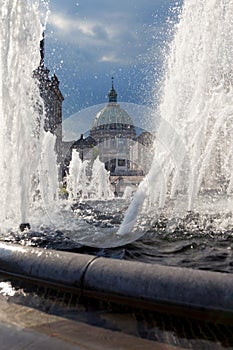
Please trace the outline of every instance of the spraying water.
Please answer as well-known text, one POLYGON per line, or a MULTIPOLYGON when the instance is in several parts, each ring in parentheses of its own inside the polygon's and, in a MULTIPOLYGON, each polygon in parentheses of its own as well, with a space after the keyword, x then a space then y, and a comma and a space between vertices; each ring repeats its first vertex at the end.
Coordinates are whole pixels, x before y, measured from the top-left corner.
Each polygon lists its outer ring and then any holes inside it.
MULTIPOLYGON (((103 210, 101 200, 110 194, 107 180, 109 176, 98 159, 94 166, 94 172, 98 173, 97 177, 93 174, 93 187, 90 192, 96 197, 101 198, 98 211, 87 203, 80 210, 78 202, 71 206, 69 201, 58 199, 58 172, 54 150, 55 142, 55 136, 44 130, 45 120, 44 106, 38 79, 42 66, 38 69, 41 60, 40 53, 40 42, 43 37, 44 27, 41 23, 41 6, 46 2, 38 0, 4 0, 0 8, 1 23, 0 34, 0 143, 1 150, 0 159, 0 179, 1 197, 0 220, 0 232, 1 238, 22 236, 31 242, 31 237, 51 237, 53 242, 58 229, 66 234, 76 242, 98 246, 116 246, 135 239, 134 237, 129 237, 116 241, 116 233, 115 223, 119 221, 115 200, 110 207, 107 203, 103 210), (27 232, 19 233, 19 225, 21 230, 32 228, 27 232), (109 223, 109 217, 113 217, 113 224, 109 223), (109 215, 105 214, 108 209, 109 215), (104 227, 107 231, 103 232, 104 227)), ((72 183, 73 196, 79 187, 74 188, 72 183)), ((82 195, 86 190, 85 186, 82 187, 82 195)), ((75 174, 75 169, 71 169, 71 173, 75 174)))
POLYGON ((37 80, 33 76, 33 72, 39 66, 40 60, 39 42, 42 38, 43 27, 40 21, 39 1, 21 0, 6 0, 1 4, 0 13, 1 20, 0 33, 0 140, 1 153, 0 158, 0 180, 1 196, 0 225, 2 230, 17 226, 22 222, 30 221, 30 209, 37 199, 43 197, 48 203, 54 195, 54 180, 50 181, 48 176, 51 166, 54 174, 54 160, 45 160, 48 153, 48 148, 52 147, 53 137, 44 132, 44 124, 43 103, 40 97, 37 80))
POLYGON ((165 65, 165 71, 164 84, 161 103, 159 109, 161 121, 154 146, 154 160, 150 172, 141 184, 139 190, 129 208, 123 223, 118 233, 122 235, 133 227, 137 214, 142 206, 145 199, 149 199, 154 208, 169 206, 172 200, 173 209, 177 210, 182 201, 184 211, 198 209, 199 199, 208 194, 209 201, 203 207, 207 212, 217 196, 224 200, 225 205, 215 210, 232 210, 231 203, 229 196, 233 189, 233 161, 232 157, 233 143, 232 135, 233 125, 233 65, 232 61, 233 51, 233 1, 190 0, 184 2, 180 20, 175 29, 175 33, 165 65))
POLYGON ((110 178, 110 173, 105 169, 105 165, 100 160, 98 155, 93 164, 92 171, 92 176, 90 186, 90 190, 92 194, 92 198, 99 199, 103 199, 105 200, 110 199, 114 197, 111 187, 110 178))
MULTIPOLYGON (((108 220, 112 213, 101 217, 100 221, 95 220, 95 231, 89 224, 103 209, 96 211, 91 207, 85 208, 87 215, 80 220, 80 209, 77 205, 72 213, 67 203, 61 205, 57 199, 58 182, 56 161, 54 153, 54 136, 44 131, 43 103, 37 82, 32 73, 40 64, 39 43, 42 38, 43 27, 40 22, 39 1, 26 0, 5 0, 0 9, 2 25, 0 29, 0 121, 1 125, 0 138, 0 169, 1 199, 0 220, 1 230, 8 230, 17 226, 22 222, 33 220, 38 227, 41 223, 41 216, 31 210, 44 205, 51 223, 65 232, 72 233, 79 242, 104 247, 122 245, 143 235, 142 224, 129 235, 140 213, 142 218, 145 206, 163 210, 172 209, 176 213, 196 209, 199 198, 207 193, 216 194, 225 200, 223 208, 232 204, 229 200, 233 187, 232 151, 233 145, 231 134, 233 120, 232 97, 232 87, 233 1, 185 1, 179 23, 175 29, 175 34, 165 66, 164 86, 159 112, 161 121, 154 146, 154 158, 150 172, 141 184, 127 212, 117 236, 115 225, 105 224, 109 231, 108 238, 103 231, 103 220, 108 220)), ((95 196, 109 199, 112 195, 108 190, 108 175, 104 171, 103 165, 97 159, 94 169, 92 179, 93 186, 90 192, 96 191, 95 196)), ((114 205, 117 201, 111 202, 114 210, 114 222, 119 222, 114 205)), ((73 196, 79 189, 72 184, 73 196)))
POLYGON ((90 199, 99 200, 105 200, 113 198, 113 193, 111 189, 110 176, 109 172, 105 169, 105 165, 99 160, 99 156, 93 161, 92 168, 87 160, 83 161, 81 159, 78 152, 73 148, 71 161, 69 167, 69 173, 67 177, 67 191, 69 195, 70 200, 90 199))
POLYGON ((79 158, 79 153, 74 149, 73 148, 71 161, 69 167, 69 174, 67 177, 67 189, 69 197, 69 199, 75 199, 77 198, 77 194, 79 190, 79 186, 80 182, 79 180, 82 166, 82 161, 80 157, 79 158))

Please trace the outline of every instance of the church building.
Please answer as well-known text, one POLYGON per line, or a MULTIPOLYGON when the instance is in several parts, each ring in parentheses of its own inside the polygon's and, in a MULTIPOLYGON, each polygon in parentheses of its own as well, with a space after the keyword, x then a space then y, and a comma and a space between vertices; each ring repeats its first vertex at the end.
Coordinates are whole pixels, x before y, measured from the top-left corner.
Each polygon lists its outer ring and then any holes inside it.
MULTIPOLYGON (((41 58, 39 67, 34 72, 34 77, 38 80, 40 93, 44 105, 42 109, 45 113, 45 123, 44 127, 45 131, 49 131, 56 136, 56 140, 55 149, 57 156, 57 161, 58 165, 62 166, 62 103, 64 99, 59 87, 59 81, 56 75, 49 76, 49 69, 45 66, 44 61, 44 36, 40 43, 40 54, 41 58)), ((61 177, 61 168, 59 174, 61 177)))
POLYGON ((105 165, 106 169, 110 171, 111 174, 124 174, 129 173, 131 169, 130 156, 130 151, 131 141, 135 139, 136 135, 136 132, 133 121, 129 114, 123 109, 120 106, 117 102, 117 94, 114 87, 113 78, 112 79, 112 87, 108 95, 109 101, 107 105, 95 116, 90 132, 90 136, 96 141, 99 151, 100 159, 105 165))
POLYGON ((108 102, 106 106, 96 114, 93 121, 89 132, 89 136, 85 138, 82 134, 80 138, 71 145, 70 151, 66 153, 67 157, 66 164, 68 164, 71 157, 72 149, 76 149, 79 153, 82 160, 89 160, 93 161, 96 157, 98 155, 101 161, 105 164, 105 168, 110 172, 111 176, 132 176, 136 175, 143 176, 147 171, 148 167, 143 160, 148 159, 153 142, 153 135, 141 129, 139 133, 138 132, 131 117, 117 102, 117 93, 114 86, 114 81, 112 77, 112 85, 108 95, 108 102), (144 143, 146 139, 148 143, 144 143))

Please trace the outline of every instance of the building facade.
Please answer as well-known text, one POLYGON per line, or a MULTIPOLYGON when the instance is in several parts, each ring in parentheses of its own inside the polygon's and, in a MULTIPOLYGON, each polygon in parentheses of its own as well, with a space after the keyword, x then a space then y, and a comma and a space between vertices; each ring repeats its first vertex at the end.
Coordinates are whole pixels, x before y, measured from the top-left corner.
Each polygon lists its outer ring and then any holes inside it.
POLYGON ((108 104, 95 116, 89 132, 89 136, 85 138, 82 134, 80 139, 74 142, 66 154, 66 163, 68 166, 72 153, 72 149, 76 149, 79 153, 81 160, 93 160, 98 156, 112 176, 133 176, 137 175, 142 176, 147 173, 151 159, 150 151, 152 147, 154 137, 152 134, 141 129, 139 133, 136 129, 131 117, 117 102, 117 93, 114 87, 114 82, 112 77, 112 85, 108 95, 108 104))
POLYGON ((90 132, 90 136, 96 141, 99 152, 100 160, 104 163, 107 170, 113 175, 117 174, 121 175, 126 174, 133 170, 130 158, 130 150, 132 141, 136 138, 136 130, 132 119, 128 113, 123 109, 120 106, 117 102, 117 97, 112 78, 112 87, 108 95, 109 101, 107 105, 95 116, 90 132))
MULTIPOLYGON (((40 53, 41 57, 40 64, 36 71, 34 71, 34 77, 38 80, 39 86, 40 95, 43 101, 43 107, 41 107, 41 113, 45 112, 45 116, 44 127, 45 131, 49 131, 56 136, 55 151, 57 155, 57 162, 60 167, 61 168, 62 164, 63 160, 62 159, 62 105, 64 98, 60 90, 59 83, 60 83, 56 75, 49 76, 49 69, 45 66, 44 61, 44 37, 40 44, 40 53)), ((61 175, 61 170, 60 168, 59 175, 61 175)))

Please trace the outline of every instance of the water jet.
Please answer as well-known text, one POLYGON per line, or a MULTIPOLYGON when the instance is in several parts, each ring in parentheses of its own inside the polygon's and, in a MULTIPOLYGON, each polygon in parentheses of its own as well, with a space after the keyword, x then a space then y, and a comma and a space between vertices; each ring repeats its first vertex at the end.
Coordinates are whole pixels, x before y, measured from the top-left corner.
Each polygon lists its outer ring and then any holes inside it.
POLYGON ((226 213, 232 211, 232 197, 231 193, 232 181, 232 140, 231 136, 233 115, 231 101, 233 97, 232 64, 231 59, 233 43, 231 34, 233 30, 230 18, 233 12, 232 2, 222 2, 218 8, 214 2, 201 0, 195 3, 185 1, 180 16, 179 22, 175 27, 173 40, 170 44, 169 53, 165 59, 164 70, 164 77, 161 102, 158 108, 160 122, 154 145, 154 157, 150 171, 138 188, 141 193, 135 196, 119 231, 122 235, 133 227, 137 213, 147 213, 151 210, 151 215, 166 215, 170 220, 184 218, 189 212, 198 213, 206 222, 206 231, 208 231, 208 216, 222 216, 224 220, 218 221, 215 231, 232 232, 233 222, 231 218, 224 219, 226 213), (194 23, 190 26, 190 17, 194 23))

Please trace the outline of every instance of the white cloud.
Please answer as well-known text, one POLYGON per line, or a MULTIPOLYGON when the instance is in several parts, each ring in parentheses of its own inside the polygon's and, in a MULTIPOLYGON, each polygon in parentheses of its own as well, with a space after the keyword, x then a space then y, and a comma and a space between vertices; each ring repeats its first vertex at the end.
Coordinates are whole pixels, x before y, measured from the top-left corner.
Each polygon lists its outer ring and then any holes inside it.
POLYGON ((49 24, 54 34, 60 42, 73 45, 74 49, 76 47, 84 53, 84 55, 95 57, 95 62, 108 62, 125 64, 130 62, 130 57, 136 55, 136 51, 140 48, 141 44, 137 44, 141 40, 140 36, 142 35, 140 31, 135 29, 135 25, 130 25, 128 16, 120 13, 114 13, 106 17, 104 15, 101 20, 93 18, 86 18, 82 19, 77 16, 69 16, 56 12, 52 12, 49 18, 49 24))
POLYGON ((104 56, 100 57, 99 62, 106 62, 119 63, 123 63, 123 60, 115 56, 115 54, 109 54, 107 55, 102 55, 104 56))
POLYGON ((76 31, 88 36, 94 36, 95 34, 93 30, 96 24, 91 22, 81 20, 77 20, 74 18, 65 16, 62 14, 57 13, 53 13, 49 18, 49 23, 60 31, 62 31, 63 35, 68 36, 66 35, 72 34, 76 29, 76 31))
POLYGON ((124 23, 125 19, 121 18, 121 22, 119 26, 119 21, 115 22, 110 20, 110 18, 102 18, 101 20, 91 19, 82 19, 77 16, 69 16, 59 13, 51 13, 48 22, 55 29, 59 31, 59 34, 66 38, 67 40, 71 40, 75 30, 77 34, 92 38, 96 38, 100 39, 101 37, 105 40, 111 40, 115 38, 121 37, 124 32, 130 32, 132 27, 124 23))

